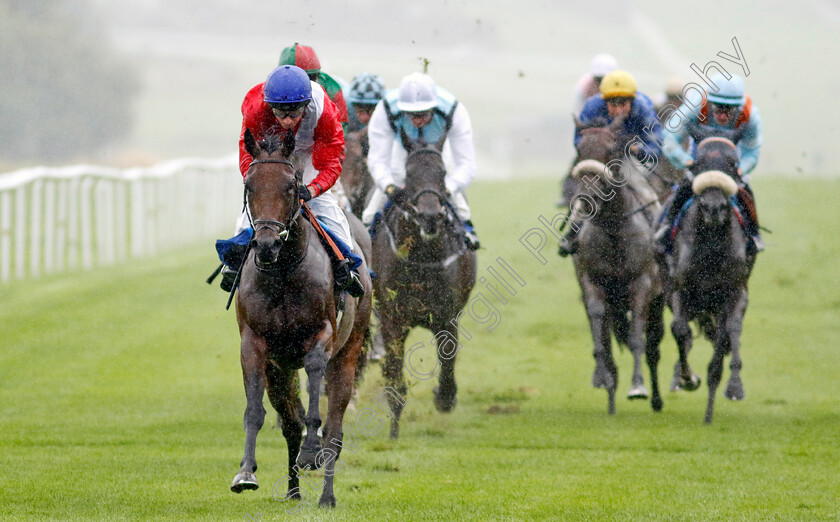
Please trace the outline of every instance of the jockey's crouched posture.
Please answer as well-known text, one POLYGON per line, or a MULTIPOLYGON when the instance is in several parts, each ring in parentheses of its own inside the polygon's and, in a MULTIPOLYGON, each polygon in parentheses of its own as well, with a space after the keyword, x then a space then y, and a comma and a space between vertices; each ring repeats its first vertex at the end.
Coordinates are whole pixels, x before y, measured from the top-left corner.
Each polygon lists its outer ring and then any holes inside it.
POLYGON ((396 202, 411 196, 404 194, 406 151, 398 137, 400 130, 404 130, 409 139, 433 145, 446 133, 444 145, 444 160, 448 159, 448 148, 455 166, 448 165, 444 184, 451 197, 451 202, 460 220, 464 223, 467 247, 476 251, 480 245, 470 218, 470 210, 463 192, 473 179, 476 169, 471 123, 467 110, 452 94, 436 85, 430 76, 419 73, 413 73, 403 78, 398 90, 388 91, 384 99, 376 105, 368 125, 369 147, 368 168, 377 188, 363 213, 362 222, 369 226, 382 211, 389 198, 396 202))
MULTIPOLYGON (((673 113, 665 127, 663 153, 675 167, 700 173, 706 168, 695 164, 697 143, 691 143, 691 153, 684 151, 680 144, 688 137, 690 127, 700 125, 704 130, 703 134, 713 136, 718 129, 721 137, 738 130, 740 137, 736 147, 739 159, 735 172, 728 172, 744 190, 739 192, 739 203, 743 206, 746 232, 752 240, 750 247, 762 252, 764 245, 759 234, 759 228, 753 193, 747 182, 749 173, 756 167, 762 142, 761 121, 758 109, 745 94, 744 82, 739 76, 733 75, 728 79, 718 74, 711 79, 718 90, 708 92, 698 111, 686 103, 673 113)), ((662 253, 670 249, 671 236, 668 232, 682 208, 693 195, 692 188, 693 175, 689 172, 678 186, 665 218, 656 234, 658 248, 662 253)))
MULTIPOLYGON (((617 118, 623 118, 620 134, 631 137, 636 136, 641 140, 642 144, 634 143, 630 148, 630 152, 639 160, 660 157, 661 151, 658 141, 662 139, 662 130, 650 99, 645 94, 638 92, 635 80, 627 71, 616 70, 605 75, 599 84, 600 94, 590 97, 586 102, 580 114, 580 121, 585 124, 598 120, 604 121, 608 124, 617 118)), ((577 235, 580 227, 573 226, 561 241, 558 253, 564 257, 575 253, 578 248, 577 235)), ((576 129, 574 143, 576 148, 582 137, 580 129, 576 129)), ((572 212, 572 222, 577 222, 575 208, 572 212)))
MULTIPOLYGON (((254 86, 246 95, 242 105, 243 122, 239 140, 240 171, 244 179, 253 159, 245 149, 244 138, 245 130, 249 129, 258 141, 271 134, 283 137, 288 131, 295 134, 295 152, 298 168, 303 168, 303 182, 298 189, 298 196, 329 229, 352 249, 353 242, 347 219, 330 189, 339 177, 344 153, 344 135, 336 107, 319 85, 311 81, 304 70, 296 66, 284 65, 274 69, 265 82, 254 86)), ((349 258, 340 262, 333 260, 334 277, 337 287, 356 297, 363 295, 364 291, 357 274, 351 272, 349 258)), ((226 291, 231 291, 238 266, 232 267, 225 266, 222 271, 223 279, 221 285, 226 291)), ((236 236, 250 227, 247 214, 243 212, 237 220, 236 236)), ((240 255, 245 253, 242 245, 240 255)))

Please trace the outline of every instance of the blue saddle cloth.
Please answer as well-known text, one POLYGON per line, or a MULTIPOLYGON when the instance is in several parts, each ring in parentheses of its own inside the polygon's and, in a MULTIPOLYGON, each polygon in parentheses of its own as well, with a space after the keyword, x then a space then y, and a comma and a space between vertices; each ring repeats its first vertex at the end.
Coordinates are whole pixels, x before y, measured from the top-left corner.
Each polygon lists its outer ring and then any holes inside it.
MULTIPOLYGON (((216 241, 215 245, 220 261, 225 262, 225 256, 228 251, 236 245, 243 246, 247 245, 252 238, 254 232, 252 228, 248 228, 230 239, 216 241)), ((355 270, 361 265, 363 258, 352 251, 348 245, 344 242, 319 219, 318 221, 322 227, 336 244, 344 257, 351 259, 353 263, 352 269, 355 270)))

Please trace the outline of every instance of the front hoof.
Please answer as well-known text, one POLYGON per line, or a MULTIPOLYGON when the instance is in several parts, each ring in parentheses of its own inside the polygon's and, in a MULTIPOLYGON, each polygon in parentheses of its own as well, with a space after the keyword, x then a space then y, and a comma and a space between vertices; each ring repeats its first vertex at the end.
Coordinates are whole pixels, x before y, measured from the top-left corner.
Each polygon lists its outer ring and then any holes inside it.
POLYGON ((592 380, 592 386, 595 388, 601 388, 609 390, 615 388, 615 382, 611 375, 607 371, 601 370, 596 369, 593 375, 592 380))
POLYGON ((319 508, 336 508, 336 501, 335 496, 331 495, 329 497, 323 496, 319 499, 319 508))
POLYGON ((241 472, 236 475, 231 484, 230 489, 235 493, 240 493, 246 490, 255 490, 259 488, 258 483, 254 474, 250 472, 241 472))
POLYGON ((454 390, 451 392, 441 392, 439 388, 435 387, 433 390, 435 407, 439 412, 446 413, 450 412, 455 408, 457 401, 454 390))
POLYGON ((653 411, 657 412, 661 411, 664 405, 664 403, 661 397, 655 397, 651 400, 651 404, 653 411))
POLYGON ((630 400, 644 399, 645 400, 649 398, 649 394, 644 384, 635 386, 628 392, 627 397, 630 400))
POLYGON ((302 446, 296 459, 296 464, 302 469, 315 470, 320 468, 323 462, 318 462, 319 460, 317 456, 321 450, 320 445, 312 448, 303 447, 302 446))
POLYGON ((730 400, 737 401, 744 400, 745 394, 743 387, 740 382, 734 383, 730 382, 727 387, 724 393, 724 397, 730 400))
POLYGON ((693 391, 697 390, 700 386, 702 381, 701 381, 700 377, 692 373, 690 379, 680 378, 678 385, 680 389, 687 391, 693 391))

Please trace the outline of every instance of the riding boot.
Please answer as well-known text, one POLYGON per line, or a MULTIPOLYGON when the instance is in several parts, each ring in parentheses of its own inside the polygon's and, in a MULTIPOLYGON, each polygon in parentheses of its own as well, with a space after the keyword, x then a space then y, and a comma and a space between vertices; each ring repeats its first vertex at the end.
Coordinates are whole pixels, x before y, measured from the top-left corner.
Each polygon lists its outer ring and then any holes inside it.
POLYGON ((350 268, 353 263, 351 259, 346 258, 333 264, 335 286, 341 291, 347 291, 352 297, 360 297, 364 295, 364 288, 357 273, 350 268))
POLYGON ((755 204, 754 194, 751 188, 748 184, 744 183, 740 189, 737 196, 738 202, 743 211, 742 213, 744 218, 746 231, 751 241, 749 248, 753 249, 752 253, 763 251, 765 247, 760 235, 760 230, 758 222, 757 210, 755 204))
POLYGON ((221 272, 222 278, 220 286, 225 292, 229 293, 233 287, 238 269, 243 263, 245 254, 247 251, 247 245, 233 244, 224 255, 224 265, 221 272))
POLYGON ((693 195, 692 186, 692 180, 688 178, 684 178, 679 185, 667 210, 667 215, 654 234, 655 243, 655 249, 660 253, 670 252, 672 239, 670 232, 676 219, 683 207, 693 195))
POLYGON ((468 249, 475 251, 480 248, 480 242, 475 231, 475 228, 470 220, 464 221, 465 235, 465 242, 468 249))
POLYGON ((577 238, 579 227, 575 226, 571 226, 569 231, 564 236, 561 240, 558 250, 558 254, 562 257, 566 257, 577 252, 579 245, 577 238))

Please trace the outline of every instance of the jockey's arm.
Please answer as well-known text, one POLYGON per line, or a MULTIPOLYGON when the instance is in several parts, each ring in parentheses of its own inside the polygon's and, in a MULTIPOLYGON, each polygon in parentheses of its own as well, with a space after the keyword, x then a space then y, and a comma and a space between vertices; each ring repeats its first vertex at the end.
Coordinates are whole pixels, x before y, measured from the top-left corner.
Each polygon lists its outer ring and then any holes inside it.
POLYGON ((693 160, 692 156, 684 150, 681 144, 687 138, 687 125, 691 122, 697 122, 697 116, 690 107, 684 104, 668 118, 667 122, 663 130, 663 142, 662 151, 665 157, 678 169, 685 169, 693 160))
POLYGON ((471 123, 468 113, 464 106, 459 103, 453 115, 452 126, 447 136, 453 156, 454 168, 446 177, 445 182, 447 190, 451 193, 460 192, 466 189, 473 179, 477 168, 476 164, 471 123))
POLYGON ((739 166, 744 176, 748 175, 756 166, 758 162, 760 150, 762 143, 762 128, 761 119, 757 108, 753 106, 750 116, 750 120, 747 124, 747 128, 742 139, 739 143, 739 148, 741 153, 739 166))
POLYGON ((244 139, 245 130, 250 129, 253 135, 258 139, 262 139, 266 122, 264 121, 263 106, 263 98, 262 83, 251 89, 246 95, 241 106, 241 112, 243 116, 241 130, 239 140, 239 166, 242 177, 245 177, 253 159, 245 148, 244 139))
POLYGON ((315 198, 330 189, 337 181, 341 172, 341 163, 344 158, 344 148, 345 144, 343 129, 339 120, 339 113, 335 104, 325 96, 324 103, 324 109, 314 129, 314 142, 312 152, 312 165, 319 173, 308 186, 315 189, 315 198))
POLYGON ((395 134, 389 123, 387 112, 382 101, 380 101, 372 114, 368 127, 369 152, 367 159, 368 168, 376 187, 383 191, 390 185, 395 183, 391 168, 392 149, 395 141, 395 134))

